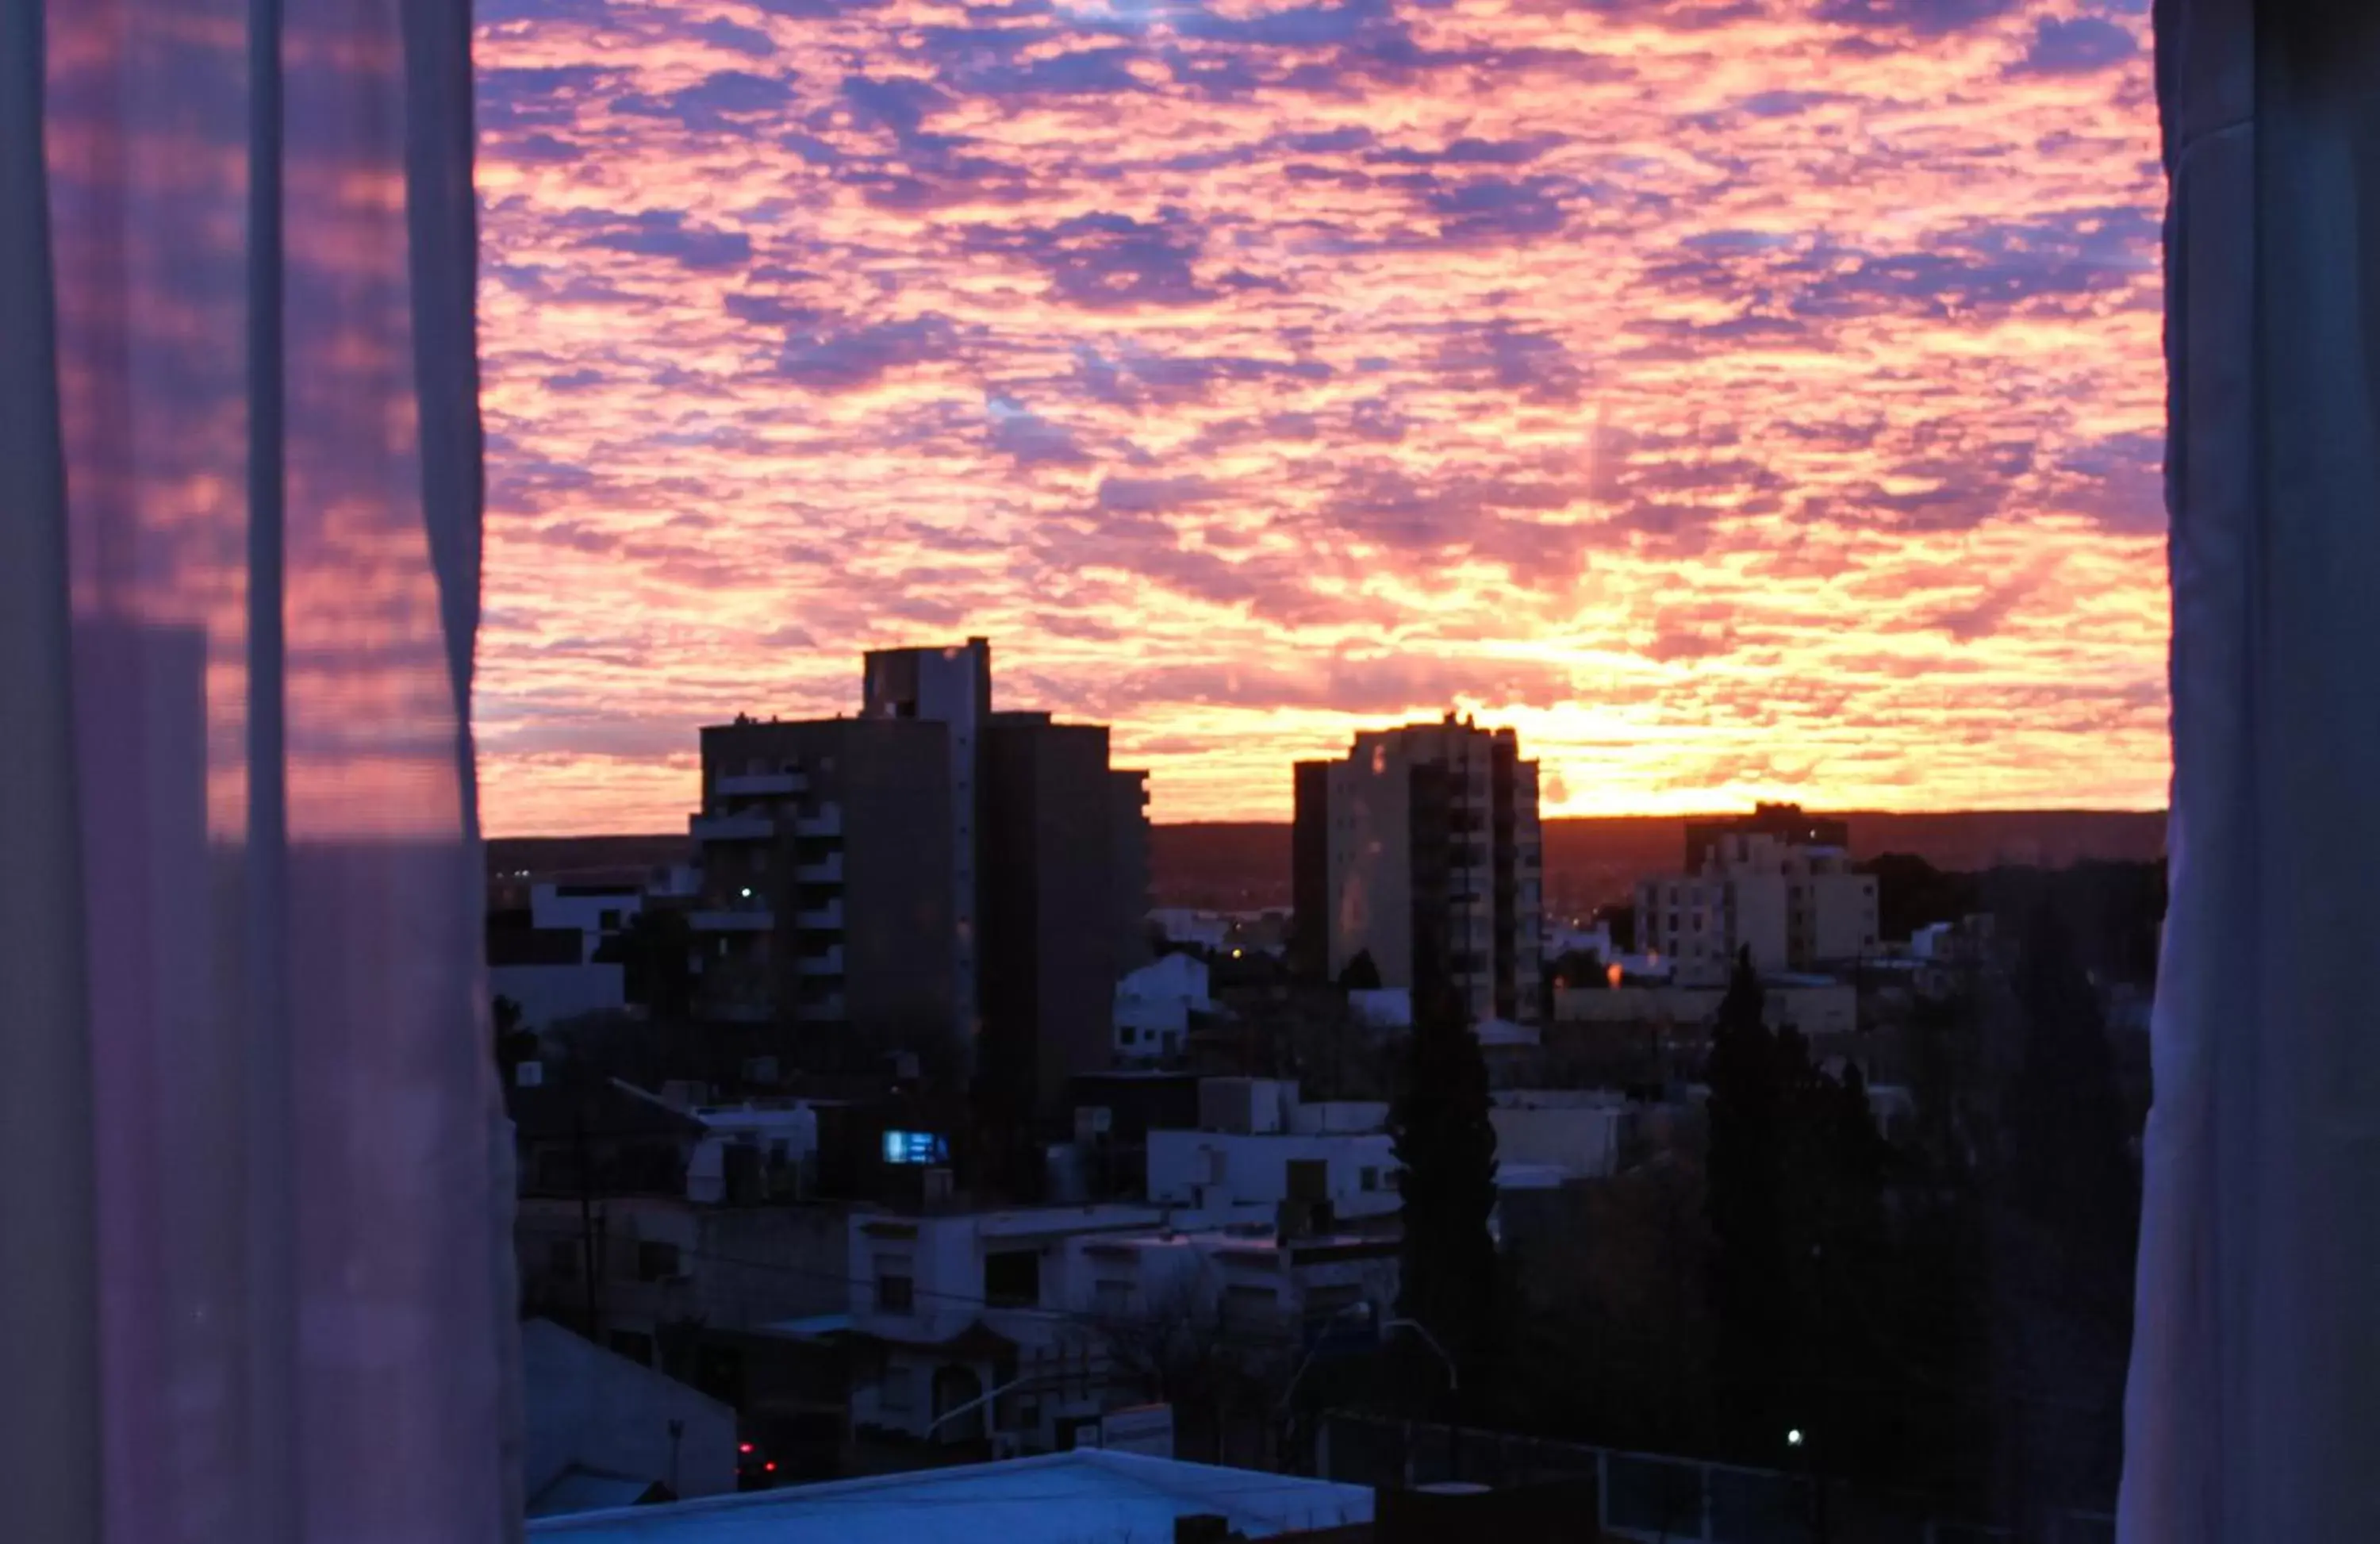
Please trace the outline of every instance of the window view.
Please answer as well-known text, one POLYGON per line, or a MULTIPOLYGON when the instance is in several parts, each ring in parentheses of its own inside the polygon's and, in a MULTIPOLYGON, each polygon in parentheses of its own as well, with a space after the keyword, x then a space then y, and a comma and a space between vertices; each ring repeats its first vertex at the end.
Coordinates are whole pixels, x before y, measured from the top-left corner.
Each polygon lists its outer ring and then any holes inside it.
POLYGON ((477 30, 489 556, 476 730, 492 869, 490 958, 516 1108, 599 1112, 676 1144, 686 1185, 602 1185, 612 1132, 589 1134, 576 1254, 523 1211, 523 1248, 585 1279, 525 1308, 600 1344, 629 1335, 776 1468, 740 1470, 744 1489, 1102 1448, 1269 1472, 1310 1517, 1378 1486, 1576 1487, 1610 1538, 2112 1538, 2168 783, 2160 152, 2144 4, 2115 0, 1170 0, 654 4, 500 0, 477 30))
POLYGON ((2374 1537, 2360 1439, 2380 1373, 2380 1242, 2364 1238, 2375 1076, 2362 1009, 2380 736, 2369 678, 2380 269, 2350 261, 2380 187, 2380 22, 2189 0, 0 0, 0 1539, 274 1544, 834 1540, 2126 1544, 2374 1537))

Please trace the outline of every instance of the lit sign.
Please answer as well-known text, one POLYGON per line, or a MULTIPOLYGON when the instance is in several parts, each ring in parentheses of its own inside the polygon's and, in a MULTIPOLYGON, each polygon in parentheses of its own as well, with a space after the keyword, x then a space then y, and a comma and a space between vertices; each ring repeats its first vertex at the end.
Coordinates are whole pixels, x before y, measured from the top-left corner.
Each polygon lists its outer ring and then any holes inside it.
POLYGON ((886 1130, 882 1138, 883 1160, 888 1163, 922 1165, 948 1161, 947 1138, 938 1134, 917 1131, 886 1130))

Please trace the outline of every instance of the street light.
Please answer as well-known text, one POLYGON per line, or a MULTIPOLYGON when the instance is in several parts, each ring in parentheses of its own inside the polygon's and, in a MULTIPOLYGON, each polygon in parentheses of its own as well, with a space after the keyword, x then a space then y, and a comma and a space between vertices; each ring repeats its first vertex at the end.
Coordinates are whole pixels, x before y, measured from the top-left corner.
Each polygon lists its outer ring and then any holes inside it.
POLYGON ((1390 1331, 1400 1329, 1409 1330, 1433 1352, 1443 1365, 1449 1380, 1450 1413, 1453 1416, 1449 1434, 1449 1468, 1451 1479, 1459 1479, 1462 1435, 1459 1375, 1455 1361, 1427 1328, 1417 1320, 1405 1318, 1391 1318, 1382 1321, 1379 1328, 1383 1340, 1390 1331))
POLYGON ((1802 1447, 1805 1441, 1804 1434, 1800 1428, 1791 1428, 1787 1434, 1787 1441, 1790 1446, 1796 1448, 1802 1447))

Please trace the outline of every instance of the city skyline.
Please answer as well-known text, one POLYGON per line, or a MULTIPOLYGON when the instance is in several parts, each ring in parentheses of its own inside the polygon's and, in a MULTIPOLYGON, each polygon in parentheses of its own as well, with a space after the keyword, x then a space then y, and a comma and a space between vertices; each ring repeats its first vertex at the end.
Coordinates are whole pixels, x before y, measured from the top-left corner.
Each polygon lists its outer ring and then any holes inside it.
POLYGON ((480 6, 483 313, 491 507, 478 717, 487 827, 497 833, 668 829, 684 819, 700 723, 847 711, 861 649, 991 637, 1007 704, 1113 723, 1118 761, 1149 767, 1155 819, 1287 819, 1293 760, 1342 752, 1354 732, 1462 710, 1513 729, 1546 770, 1546 814, 1685 813, 1789 797, 1832 808, 2160 807, 2167 779, 2156 138, 2141 6, 2047 0, 1607 0, 1584 12, 1524 3, 1084 6, 500 0, 480 6))

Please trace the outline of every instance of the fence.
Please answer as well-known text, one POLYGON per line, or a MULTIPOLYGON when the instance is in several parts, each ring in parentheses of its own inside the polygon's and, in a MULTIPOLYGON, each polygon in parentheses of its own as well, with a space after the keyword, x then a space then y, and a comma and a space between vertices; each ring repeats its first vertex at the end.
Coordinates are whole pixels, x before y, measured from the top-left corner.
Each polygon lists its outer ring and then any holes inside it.
MULTIPOLYGON (((1333 1413, 1320 1426, 1316 1455, 1319 1473, 1331 1480, 1394 1489, 1460 1480, 1506 1489, 1592 1477, 1597 1500, 1597 1525, 1607 1538, 1654 1544, 2017 1544, 2016 1531, 1929 1515, 1925 1509, 1787 1472, 1424 1423, 1405 1423, 1333 1413)), ((2096 1514, 2061 1513, 2045 1517, 2039 1544, 2114 1544, 2113 1520, 2096 1514)))

